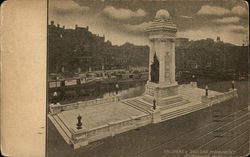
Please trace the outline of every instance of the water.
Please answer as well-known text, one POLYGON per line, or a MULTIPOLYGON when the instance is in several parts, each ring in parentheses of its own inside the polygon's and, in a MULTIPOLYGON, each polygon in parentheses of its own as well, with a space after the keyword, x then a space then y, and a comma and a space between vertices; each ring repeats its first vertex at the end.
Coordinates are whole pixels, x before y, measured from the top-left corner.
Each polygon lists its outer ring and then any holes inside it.
MULTIPOLYGON (((121 96, 121 99, 125 99, 134 97, 139 96, 143 94, 145 90, 145 86, 144 85, 142 86, 130 87, 130 88, 118 91, 118 92, 121 96)), ((103 94, 102 98, 107 98, 113 95, 115 95, 115 92, 107 92, 103 94)))
MULTIPOLYGON (((115 94, 116 90, 114 85, 119 84, 119 92, 121 96, 122 100, 123 99, 139 96, 143 94, 145 90, 145 85, 146 81, 135 81, 133 82, 123 82, 117 83, 119 82, 105 83, 98 83, 87 86, 80 86, 78 87, 76 86, 72 88, 63 88, 59 89, 58 94, 59 92, 59 97, 58 99, 61 104, 71 103, 79 101, 84 101, 91 100, 99 98, 106 98, 111 96, 115 94)), ((198 78, 197 79, 198 87, 203 89, 206 85, 211 83, 212 82, 218 82, 222 80, 210 79, 200 77, 198 78)), ((182 84, 190 83, 190 78, 189 80, 185 78, 180 78, 177 80, 179 85, 182 84)), ((52 96, 55 89, 50 89, 49 92, 49 101, 52 102, 52 96)), ((231 86, 230 82, 227 86, 229 89, 231 86)), ((219 91, 221 90, 219 89, 215 89, 219 91)))
MULTIPOLYGON (((106 98, 115 95, 116 91, 115 84, 117 83, 113 82, 115 83, 103 84, 94 84, 90 86, 84 86, 72 88, 62 88, 58 90, 58 101, 62 104, 72 103, 74 103, 72 102, 93 100, 99 98, 106 98)), ((138 82, 133 82, 119 83, 119 87, 118 92, 121 96, 121 99, 124 99, 139 96, 143 94, 145 90, 145 81, 142 81, 138 82)), ((52 102, 53 96, 53 90, 50 90, 49 93, 50 98, 49 101, 52 102)))

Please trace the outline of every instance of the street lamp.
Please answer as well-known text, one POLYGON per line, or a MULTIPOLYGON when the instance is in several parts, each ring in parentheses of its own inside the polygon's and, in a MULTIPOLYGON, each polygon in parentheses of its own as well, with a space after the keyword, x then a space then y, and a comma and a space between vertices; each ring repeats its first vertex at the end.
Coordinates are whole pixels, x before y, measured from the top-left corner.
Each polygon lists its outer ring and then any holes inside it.
POLYGON ((58 75, 56 78, 56 91, 57 89, 57 82, 59 79, 58 75))
POLYGON ((119 85, 117 84, 115 86, 116 94, 117 96, 119 89, 119 85))
POLYGON ((234 83, 235 83, 233 79, 232 84, 232 89, 236 88, 235 87, 234 83))
POLYGON ((52 97, 53 100, 53 102, 55 105, 58 101, 58 95, 57 90, 58 92, 57 82, 59 78, 57 75, 56 80, 56 88, 53 94, 53 99, 52 97))
POLYGON ((193 73, 192 77, 192 81, 195 82, 195 75, 193 73))
POLYGON ((208 86, 206 84, 205 89, 205 95, 208 96, 208 86))
POLYGON ((51 103, 56 104, 58 100, 57 98, 58 96, 57 91, 54 91, 52 99, 53 102, 51 103))

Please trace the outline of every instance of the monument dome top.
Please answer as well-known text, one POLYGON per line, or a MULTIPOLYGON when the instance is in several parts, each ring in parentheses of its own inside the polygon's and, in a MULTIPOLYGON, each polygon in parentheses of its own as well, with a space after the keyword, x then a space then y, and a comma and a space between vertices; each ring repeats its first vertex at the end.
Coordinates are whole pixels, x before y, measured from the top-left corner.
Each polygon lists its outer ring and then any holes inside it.
POLYGON ((163 19, 166 20, 170 18, 170 15, 168 11, 164 9, 161 9, 157 11, 155 18, 159 19, 163 19))

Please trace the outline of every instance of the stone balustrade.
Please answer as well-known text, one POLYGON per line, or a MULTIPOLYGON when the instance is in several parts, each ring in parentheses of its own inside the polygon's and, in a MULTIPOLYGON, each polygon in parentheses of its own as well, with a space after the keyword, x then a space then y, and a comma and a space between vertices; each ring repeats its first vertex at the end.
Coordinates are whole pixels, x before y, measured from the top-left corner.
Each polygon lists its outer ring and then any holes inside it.
POLYGON ((86 131, 86 134, 89 140, 89 142, 98 140, 100 138, 111 136, 113 136, 117 134, 143 126, 150 124, 152 121, 152 117, 149 115, 145 115, 143 116, 135 117, 131 117, 131 118, 119 121, 113 122, 111 122, 105 125, 94 128, 93 128, 90 130, 86 131))
POLYGON ((203 104, 204 103, 208 103, 211 107, 211 105, 227 100, 228 100, 235 97, 238 97, 237 89, 231 89, 227 92, 225 92, 221 94, 212 96, 202 96, 201 100, 203 104))
POLYGON ((56 114, 62 112, 60 111, 65 111, 74 109, 81 108, 91 105, 95 105, 111 102, 118 102, 120 99, 120 95, 116 95, 118 96, 114 96, 107 98, 101 98, 101 99, 99 98, 94 100, 86 101, 81 101, 74 103, 66 104, 60 105, 62 104, 50 104, 49 109, 50 109, 50 113, 52 114, 56 114))
MULTIPOLYGON (((133 116, 127 119, 119 121, 111 122, 107 124, 93 128, 89 130, 85 129, 83 130, 79 130, 75 135, 72 142, 73 143, 75 148, 79 147, 83 145, 86 145, 91 142, 96 141, 101 139, 128 131, 134 129, 153 123, 154 116, 153 118, 152 115, 145 115, 143 116, 133 116)), ((231 89, 227 92, 225 92, 221 94, 212 96, 202 96, 202 103, 207 103, 205 104, 211 105, 230 99, 238 96, 237 91, 236 89, 231 89)), ((83 104, 79 103, 79 105, 77 106, 72 105, 72 107, 79 107, 83 104)), ((87 103, 93 103, 95 102, 91 101, 87 103)))
POLYGON ((89 130, 84 129, 77 132, 75 132, 74 136, 72 139, 71 143, 73 144, 74 148, 77 148, 81 146, 86 145, 91 142, 99 140, 110 136, 114 136, 117 134, 119 134, 130 130, 135 129, 139 127, 147 125, 151 123, 152 123, 152 116, 150 115, 145 115, 143 116, 134 116, 130 118, 123 120, 119 121, 111 122, 107 124, 93 128, 92 128, 89 130))

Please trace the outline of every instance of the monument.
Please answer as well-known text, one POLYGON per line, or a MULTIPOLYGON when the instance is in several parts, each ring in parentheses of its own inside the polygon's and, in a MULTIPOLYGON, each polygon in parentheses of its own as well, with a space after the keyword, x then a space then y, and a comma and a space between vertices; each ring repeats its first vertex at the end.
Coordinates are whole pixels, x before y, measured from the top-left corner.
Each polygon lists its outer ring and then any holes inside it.
POLYGON ((156 14, 155 18, 151 24, 146 30, 149 36, 149 39, 151 43, 150 48, 149 68, 150 72, 145 92, 142 96, 138 96, 121 100, 118 93, 119 87, 118 83, 115 87, 117 94, 111 97, 87 101, 83 101, 67 104, 50 104, 50 111, 48 116, 66 142, 75 149, 87 145, 92 142, 144 126, 154 123, 159 123, 203 109, 238 96, 237 91, 234 86, 234 82, 232 82, 232 88, 225 92, 219 92, 211 90, 208 91, 208 86, 203 89, 197 87, 195 76, 190 84, 186 84, 178 85, 175 79, 175 41, 177 29, 173 22, 167 10, 159 10, 156 14), (84 119, 84 128, 83 125, 82 119, 84 119))
POLYGON ((157 106, 169 105, 168 104, 177 102, 182 100, 181 96, 178 93, 178 85, 175 79, 175 41, 177 29, 176 25, 174 24, 168 11, 161 9, 156 14, 155 18, 150 25, 146 30, 148 34, 150 42, 149 69, 149 77, 148 81, 146 85, 146 90, 144 96, 144 100, 148 102, 152 103, 155 98, 157 106))

